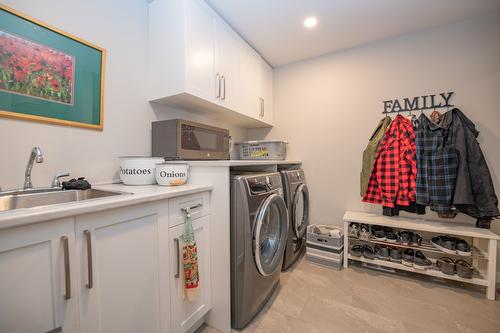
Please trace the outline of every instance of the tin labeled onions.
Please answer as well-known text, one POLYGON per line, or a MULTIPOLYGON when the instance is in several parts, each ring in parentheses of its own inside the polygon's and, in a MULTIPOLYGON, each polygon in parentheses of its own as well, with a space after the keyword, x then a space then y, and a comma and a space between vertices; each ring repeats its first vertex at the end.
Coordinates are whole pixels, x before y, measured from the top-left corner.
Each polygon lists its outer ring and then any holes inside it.
POLYGON ((159 185, 166 186, 174 186, 183 185, 187 183, 189 170, 189 165, 186 163, 157 163, 155 173, 156 180, 159 185))

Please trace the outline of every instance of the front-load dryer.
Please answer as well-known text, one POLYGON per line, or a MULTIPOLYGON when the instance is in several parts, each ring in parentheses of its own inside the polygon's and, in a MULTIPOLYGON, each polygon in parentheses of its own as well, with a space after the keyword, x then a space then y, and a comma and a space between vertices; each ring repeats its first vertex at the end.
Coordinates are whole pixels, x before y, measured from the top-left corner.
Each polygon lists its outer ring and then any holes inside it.
POLYGON ((233 328, 240 329, 246 326, 258 313, 264 306, 271 296, 279 281, 289 227, 287 207, 284 200, 282 184, 280 174, 276 173, 231 175, 231 217, 230 222, 231 242, 231 320, 233 328))
POLYGON ((280 170, 284 189, 285 200, 289 213, 289 217, 290 225, 287 243, 284 255, 283 265, 282 269, 285 270, 291 267, 305 251, 306 243, 306 232, 309 221, 309 194, 304 175, 304 171, 301 169, 280 170))

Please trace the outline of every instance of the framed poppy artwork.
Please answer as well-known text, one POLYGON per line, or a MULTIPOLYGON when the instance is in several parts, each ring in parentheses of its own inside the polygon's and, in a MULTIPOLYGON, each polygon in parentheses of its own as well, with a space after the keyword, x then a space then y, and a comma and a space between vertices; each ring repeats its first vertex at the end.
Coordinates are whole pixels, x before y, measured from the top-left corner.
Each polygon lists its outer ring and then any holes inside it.
POLYGON ((0 4, 0 116, 101 130, 103 129, 103 99, 105 50, 101 48, 0 4))

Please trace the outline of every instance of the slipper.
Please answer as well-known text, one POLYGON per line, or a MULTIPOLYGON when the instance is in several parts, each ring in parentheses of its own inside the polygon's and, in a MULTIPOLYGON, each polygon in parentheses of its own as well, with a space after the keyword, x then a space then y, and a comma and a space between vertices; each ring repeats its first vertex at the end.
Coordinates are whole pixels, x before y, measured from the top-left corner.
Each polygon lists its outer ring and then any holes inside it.
POLYGON ((455 273, 455 263, 451 258, 447 257, 442 257, 436 261, 436 264, 440 271, 447 275, 454 275, 455 273))

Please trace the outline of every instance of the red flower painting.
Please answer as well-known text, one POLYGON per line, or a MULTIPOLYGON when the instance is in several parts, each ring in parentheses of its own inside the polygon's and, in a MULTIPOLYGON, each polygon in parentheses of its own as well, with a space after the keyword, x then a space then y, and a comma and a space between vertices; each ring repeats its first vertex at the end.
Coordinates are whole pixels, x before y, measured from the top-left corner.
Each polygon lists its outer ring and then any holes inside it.
POLYGON ((35 43, 0 30, 0 90, 58 102, 68 104, 73 104, 74 71, 75 65, 75 60, 73 56, 40 44, 35 43))

